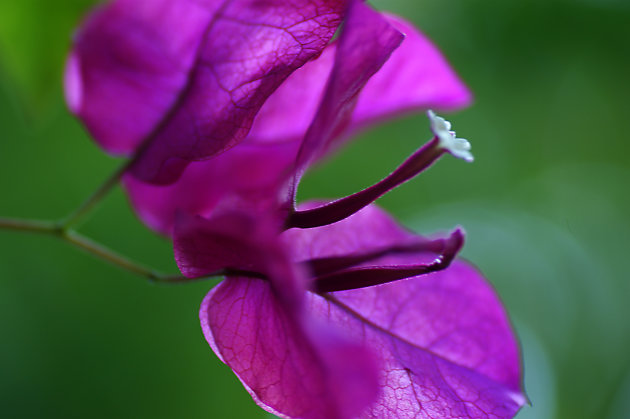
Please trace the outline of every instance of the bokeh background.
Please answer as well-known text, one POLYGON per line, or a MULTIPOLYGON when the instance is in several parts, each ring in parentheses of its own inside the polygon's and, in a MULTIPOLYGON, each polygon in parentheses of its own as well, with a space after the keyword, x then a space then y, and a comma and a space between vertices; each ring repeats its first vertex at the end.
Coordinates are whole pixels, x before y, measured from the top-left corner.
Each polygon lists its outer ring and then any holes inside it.
MULTIPOLYGON (((476 160, 472 165, 447 157, 432 169, 379 201, 410 227, 427 234, 462 224, 469 234, 463 255, 478 264, 495 286, 507 306, 523 345, 526 387, 533 404, 521 412, 518 418, 607 419, 630 418, 630 157, 630 3, 626 0, 521 0, 501 2, 490 0, 379 0, 374 5, 396 12, 416 22, 442 49, 475 94, 475 105, 450 117, 461 136, 471 140, 476 160)), ((269 416, 258 409, 227 367, 217 360, 202 337, 197 316, 199 302, 214 282, 160 287, 96 260, 53 238, 0 231, 0 416, 8 418, 252 418, 269 416)), ((0 5, 0 215, 56 219, 74 209, 120 163, 102 154, 64 107, 61 88, 61 71, 73 28, 93 0, 1 0, 0 5)), ((308 176, 300 192, 302 198, 343 196, 380 179, 429 137, 427 118, 418 114, 372 130, 308 176)), ((176 271, 169 243, 146 230, 133 216, 121 191, 115 190, 81 231, 124 253, 160 269, 176 271)))

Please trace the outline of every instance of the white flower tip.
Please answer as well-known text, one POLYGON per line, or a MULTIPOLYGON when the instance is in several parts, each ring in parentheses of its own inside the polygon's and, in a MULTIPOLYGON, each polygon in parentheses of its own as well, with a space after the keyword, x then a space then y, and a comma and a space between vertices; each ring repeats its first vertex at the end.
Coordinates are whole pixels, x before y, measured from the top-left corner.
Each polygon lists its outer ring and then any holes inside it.
POLYGON ((518 392, 508 391, 508 396, 519 406, 524 406, 525 404, 529 404, 530 402, 527 397, 527 396, 522 393, 518 392))
POLYGON ((430 121, 431 129, 433 133, 439 140, 439 146, 446 150, 455 157, 462 159, 468 162, 474 162, 474 157, 470 151, 471 147, 470 143, 466 139, 460 138, 456 138, 455 132, 451 130, 451 123, 443 118, 436 115, 432 110, 428 110, 427 115, 430 121))

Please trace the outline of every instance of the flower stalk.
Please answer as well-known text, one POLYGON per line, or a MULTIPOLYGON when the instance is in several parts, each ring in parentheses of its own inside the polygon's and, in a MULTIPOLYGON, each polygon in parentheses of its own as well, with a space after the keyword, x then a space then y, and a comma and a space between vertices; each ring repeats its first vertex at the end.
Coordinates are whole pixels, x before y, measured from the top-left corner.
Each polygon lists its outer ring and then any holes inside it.
POLYGON ((124 174, 129 168, 135 159, 130 159, 126 161, 101 184, 96 191, 91 194, 79 207, 60 222, 60 228, 63 230, 68 230, 72 227, 79 224, 86 216, 90 214, 105 197, 110 193, 112 189, 118 185, 120 180, 124 174))
POLYGON ((48 221, 18 219, 12 218, 0 217, 0 229, 18 231, 40 233, 53 233, 60 228, 56 223, 48 221))
MULTIPOLYGON (((99 243, 77 232, 73 227, 77 225, 91 213, 119 182, 122 176, 133 162, 132 158, 123 164, 99 186, 97 190, 76 209, 71 214, 59 221, 34 220, 4 217, 0 217, 0 230, 8 230, 22 232, 27 232, 54 236, 96 257, 122 269, 146 278, 153 282, 168 283, 189 280, 181 275, 176 275, 159 272, 118 253, 99 243)), ((218 272, 204 277, 224 276, 227 272, 218 272)))
POLYGON ((286 221, 285 228, 312 228, 331 224, 344 219, 370 204, 394 188, 408 181, 429 167, 447 151, 440 146, 439 137, 435 137, 415 152, 393 172, 388 176, 379 182, 361 191, 319 207, 307 210, 291 212, 286 221))
POLYGON ((92 255, 113 265, 132 273, 146 278, 155 282, 176 282, 186 278, 180 275, 174 275, 162 273, 154 270, 128 258, 85 236, 72 229, 67 228, 64 224, 48 221, 19 219, 0 217, 0 229, 24 232, 28 232, 54 236, 92 255))

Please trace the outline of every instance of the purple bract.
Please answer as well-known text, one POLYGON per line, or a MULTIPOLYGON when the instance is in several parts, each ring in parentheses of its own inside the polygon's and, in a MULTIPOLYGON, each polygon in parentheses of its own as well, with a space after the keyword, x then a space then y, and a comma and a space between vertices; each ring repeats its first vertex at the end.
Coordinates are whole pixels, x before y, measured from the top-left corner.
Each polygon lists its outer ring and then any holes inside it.
POLYGON ((311 1, 273 2, 231 2, 227 9, 220 8, 217 1, 195 2, 119 0, 95 11, 79 32, 66 71, 66 93, 71 108, 84 122, 101 146, 110 152, 134 155, 136 161, 124 180, 132 202, 142 220, 153 228, 169 235, 177 208, 208 215, 219 200, 229 199, 266 206, 275 204, 283 184, 296 173, 302 174, 306 162, 323 156, 358 130, 388 117, 429 108, 448 110, 468 105, 471 96, 435 47, 411 25, 398 17, 377 14, 364 7, 349 23, 344 38, 328 44, 346 6, 340 2, 311 1), (267 56, 280 54, 287 59, 285 42, 300 50, 284 36, 268 32, 277 18, 276 3, 298 15, 325 13, 326 19, 314 19, 321 25, 299 33, 309 39, 309 58, 291 61, 290 67, 267 56), (218 65, 236 86, 250 86, 240 101, 228 100, 200 80, 218 65), (246 25, 244 18, 255 12, 240 13, 238 23, 227 17, 238 6, 243 10, 263 8, 268 11, 255 19, 259 24, 246 25), (223 42, 212 35, 219 25, 229 25, 230 46, 204 49, 204 45, 223 42), (273 38, 275 50, 260 50, 252 39, 273 38), (159 187, 151 184, 175 181, 185 171, 174 185, 159 187), (186 26, 186 31, 173 31, 174 25, 186 26), (229 58, 218 53, 229 48, 229 58), (262 16, 270 21, 261 24, 262 16), (150 174, 149 165, 157 169, 150 174), (295 158, 301 148, 299 162, 295 158))
POLYGON ((345 220, 315 229, 290 229, 278 237, 272 225, 240 214, 208 219, 193 216, 181 219, 175 231, 176 258, 183 273, 194 277, 225 267, 263 273, 264 279, 240 276, 228 277, 204 298, 200 313, 203 330, 213 350, 237 375, 260 406, 271 412, 298 418, 398 417, 424 417, 511 418, 526 401, 521 388, 518 346, 505 313, 494 292, 476 270, 465 262, 455 261, 448 269, 371 287, 333 292, 315 292, 319 280, 335 273, 340 279, 350 270, 414 269, 434 263, 437 250, 445 245, 444 241, 420 238, 400 228, 382 210, 369 206, 345 220), (364 260, 349 267, 331 265, 314 276, 312 266, 340 259, 364 260))
POLYGON ((465 238, 459 227, 445 237, 425 238, 404 230, 371 202, 429 167, 445 153, 472 162, 469 142, 455 137, 448 122, 428 111, 433 137, 382 181, 337 201, 296 206, 295 199, 300 179, 309 166, 335 151, 356 132, 378 121, 412 111, 453 110, 469 104, 471 96, 437 49, 409 23, 399 17, 377 12, 359 0, 115 0, 95 11, 79 31, 66 68, 66 97, 70 107, 105 151, 132 157, 123 182, 136 212, 145 224, 173 239, 176 261, 188 279, 227 273, 227 278, 206 295, 200 313, 203 331, 212 349, 236 374, 259 406, 270 412, 290 418, 512 418, 526 401, 522 388, 518 345, 499 299, 480 274, 470 264, 456 259, 465 238))
POLYGON ((116 0, 93 13, 79 32, 66 70, 66 93, 71 110, 81 118, 102 147, 115 154, 137 154, 131 171, 140 178, 157 183, 173 182, 189 162, 207 158, 227 150, 245 137, 256 114, 266 99, 292 72, 320 54, 335 32, 345 8, 345 3, 337 0, 182 0, 116 0))
POLYGON ((432 108, 453 109, 469 104, 470 95, 435 47, 408 23, 397 17, 377 14, 367 9, 368 16, 356 19, 371 19, 384 27, 381 32, 368 31, 360 20, 352 27, 350 21, 340 39, 326 47, 321 56, 296 71, 269 98, 257 116, 249 135, 237 146, 212 159, 190 164, 179 180, 168 186, 152 185, 128 174, 124 183, 136 212, 147 225, 165 234, 170 234, 177 209, 208 216, 220 201, 230 200, 232 205, 257 206, 267 208, 292 200, 295 189, 282 197, 284 183, 305 169, 295 160, 300 149, 303 161, 318 149, 332 150, 359 130, 377 121, 407 112, 432 108), (397 40, 399 30, 407 34, 401 45, 391 53, 395 45, 382 45, 385 33, 397 40), (358 43, 362 45, 356 60, 349 60, 347 50, 352 51, 358 43), (346 113, 338 112, 342 108, 347 108, 346 113), (384 62, 383 66, 377 71, 378 64, 384 62))

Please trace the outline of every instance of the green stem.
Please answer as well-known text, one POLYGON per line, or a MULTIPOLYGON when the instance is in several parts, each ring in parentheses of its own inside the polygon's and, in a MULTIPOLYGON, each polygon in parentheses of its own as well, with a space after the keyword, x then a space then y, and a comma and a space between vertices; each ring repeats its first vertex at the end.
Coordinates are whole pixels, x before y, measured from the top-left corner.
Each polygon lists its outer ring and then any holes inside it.
POLYGON ((47 221, 29 220, 17 219, 0 217, 0 229, 35 233, 54 236, 73 245, 74 246, 111 264, 135 274, 145 277, 152 281, 159 282, 179 282, 189 279, 179 275, 171 275, 158 272, 117 253, 110 249, 84 236, 73 230, 64 228, 61 224, 47 221))
MULTIPOLYGON (((95 207, 118 183, 120 179, 134 161, 132 158, 122 165, 85 201, 77 209, 64 219, 58 222, 0 217, 0 230, 9 230, 51 235, 69 243, 76 247, 109 263, 132 273, 145 277, 153 282, 176 283, 188 282, 192 279, 180 275, 164 274, 132 260, 79 233, 72 229, 84 217, 92 211, 95 207)), ((261 278, 259 273, 229 269, 224 269, 209 274, 201 278, 194 278, 198 280, 228 275, 239 276, 247 276, 261 278)))
POLYGON ((224 276, 241 276, 264 279, 264 275, 254 272, 227 268, 216 271, 199 278, 188 278, 179 274, 166 274, 152 269, 142 264, 132 260, 85 236, 73 230, 65 230, 60 224, 46 221, 17 219, 0 217, 0 229, 36 233, 56 237, 94 256, 111 264, 134 274, 142 276, 154 282, 165 283, 181 283, 224 276))
POLYGON ((87 199, 74 211, 60 223, 60 228, 65 231, 66 231, 77 224, 88 214, 92 211, 95 207, 118 183, 123 175, 134 161, 134 159, 126 161, 87 199))
POLYGON ((139 263, 135 262, 88 238, 74 231, 70 230, 62 233, 61 238, 73 245, 95 256, 112 264, 135 274, 146 277, 151 280, 158 281, 166 276, 147 267, 139 263))
POLYGON ((8 230, 23 231, 39 233, 53 233, 59 230, 59 227, 56 223, 48 221, 28 220, 0 217, 0 229, 8 230))

